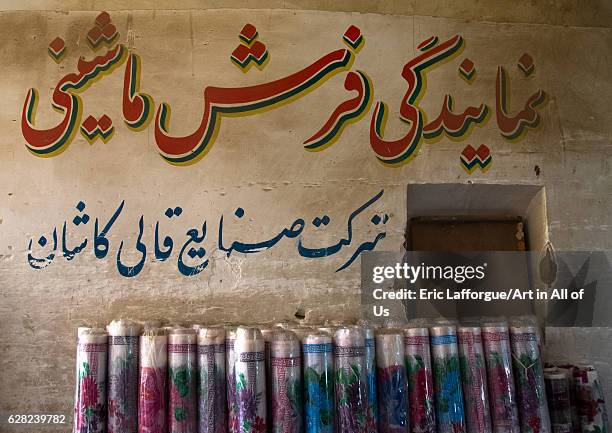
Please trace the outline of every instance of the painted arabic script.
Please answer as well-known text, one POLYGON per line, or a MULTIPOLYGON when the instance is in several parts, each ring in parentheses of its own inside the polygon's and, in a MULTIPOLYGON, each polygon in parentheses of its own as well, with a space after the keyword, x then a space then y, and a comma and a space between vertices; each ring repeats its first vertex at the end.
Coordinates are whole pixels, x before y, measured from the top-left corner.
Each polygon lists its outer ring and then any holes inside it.
MULTIPOLYGON (((52 107, 64 116, 56 126, 46 129, 38 129, 35 121, 39 99, 38 91, 33 87, 27 92, 21 118, 21 129, 27 148, 32 154, 43 157, 53 156, 65 150, 73 139, 79 127, 84 137, 91 142, 99 138, 107 142, 112 136, 115 127, 107 114, 96 118, 90 115, 82 122, 83 104, 80 95, 93 83, 125 64, 123 83, 122 106, 123 120, 131 131, 143 131, 153 119, 154 137, 161 157, 172 165, 194 164, 208 153, 216 140, 224 117, 253 115, 294 101, 319 87, 336 74, 345 73, 344 88, 350 95, 336 106, 321 127, 302 143, 307 151, 321 151, 333 144, 350 124, 357 122, 369 111, 374 93, 373 83, 366 72, 351 68, 365 42, 361 30, 352 24, 344 33, 342 39, 346 46, 323 55, 305 67, 285 76, 258 85, 228 88, 208 85, 203 90, 203 114, 200 122, 190 134, 179 136, 171 134, 171 106, 166 103, 155 104, 152 96, 140 91, 141 58, 121 44, 117 44, 116 29, 104 11, 88 35, 91 46, 97 49, 104 45, 109 47, 107 52, 90 60, 79 58, 76 71, 63 76, 52 91, 52 107)), ((416 154, 423 141, 435 141, 444 135, 455 140, 466 140, 475 126, 483 127, 489 119, 490 108, 485 103, 456 111, 452 95, 445 95, 439 114, 428 123, 426 114, 418 105, 425 92, 428 71, 459 55, 466 44, 459 34, 443 40, 434 35, 417 46, 418 54, 404 65, 401 75, 407 87, 399 108, 399 116, 409 127, 405 135, 397 139, 385 138, 385 128, 389 111, 386 102, 376 102, 370 120, 369 141, 376 158, 389 167, 409 162, 416 154)), ((495 115, 500 135, 508 141, 518 140, 529 130, 537 127, 541 120, 538 110, 546 98, 545 91, 538 90, 528 97, 521 108, 513 114, 509 105, 510 95, 508 72, 499 65, 495 82, 495 115)), ((259 40, 256 27, 246 24, 239 35, 240 44, 231 54, 231 61, 245 72, 253 64, 262 69, 270 59, 267 47, 259 40)), ((486 170, 491 161, 489 147, 483 144, 477 149, 467 145, 460 156, 461 165, 470 173, 477 168, 486 170)), ((470 85, 477 76, 474 62, 465 57, 458 67, 458 75, 470 85)), ((49 45, 49 55, 58 62, 65 54, 65 45, 60 37, 49 45)), ((527 78, 535 68, 532 57, 525 53, 517 64, 527 78)))
MULTIPOLYGON (((31 268, 38 270, 46 268, 58 257, 62 257, 67 261, 71 261, 89 246, 97 259, 102 260, 109 254, 110 242, 107 238, 113 226, 124 210, 125 200, 121 202, 106 222, 95 217, 92 237, 86 238, 75 244, 70 239, 68 227, 87 226, 91 218, 86 212, 86 204, 81 200, 76 206, 77 213, 69 224, 67 220, 60 226, 58 235, 58 227, 54 227, 50 235, 43 235, 29 241, 27 259, 31 268), (42 250, 35 254, 33 247, 42 250)), ((381 190, 349 214, 346 223, 346 235, 334 244, 320 247, 308 246, 302 236, 307 224, 303 218, 297 218, 281 231, 266 239, 251 243, 238 240, 228 241, 224 235, 225 216, 220 216, 215 247, 229 257, 234 253, 254 254, 263 252, 272 248, 285 239, 296 239, 298 256, 309 259, 318 259, 332 256, 353 245, 354 220, 382 197, 385 190, 381 190)), ((200 227, 188 228, 181 242, 176 261, 178 271, 185 276, 194 276, 206 269, 209 264, 209 258, 204 244, 207 238, 207 221, 203 221, 200 227)), ((141 214, 138 224, 138 233, 134 247, 141 257, 136 264, 125 264, 122 255, 127 246, 122 240, 116 252, 116 265, 118 273, 124 277, 133 277, 138 275, 144 267, 149 249, 143 239, 145 227, 145 218, 141 214)), ((388 214, 374 213, 370 220, 371 224, 381 228, 372 240, 363 242, 357 246, 336 272, 346 269, 365 251, 374 250, 380 240, 384 239, 386 235, 384 228, 389 218, 388 214)), ((170 236, 160 235, 160 221, 157 219, 154 230, 154 260, 162 262, 169 260, 174 250, 175 240, 170 236)), ((164 215, 169 220, 180 216, 184 212, 180 206, 166 208, 164 215)), ((327 226, 331 220, 328 214, 312 219, 312 226, 318 228, 327 226)), ((239 206, 234 213, 234 218, 240 220, 245 216, 245 210, 239 206)))

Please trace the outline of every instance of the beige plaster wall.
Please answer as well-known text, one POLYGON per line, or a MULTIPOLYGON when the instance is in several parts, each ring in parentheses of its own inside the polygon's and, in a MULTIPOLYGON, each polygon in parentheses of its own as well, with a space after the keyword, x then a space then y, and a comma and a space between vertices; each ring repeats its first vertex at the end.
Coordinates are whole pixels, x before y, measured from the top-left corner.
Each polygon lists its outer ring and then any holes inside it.
MULTIPOLYGON (((0 412, 71 414, 75 327, 83 323, 105 323, 118 316, 189 321, 269 321, 290 318, 303 310, 307 321, 354 318, 358 313, 359 261, 343 272, 333 272, 352 255, 357 245, 371 239, 382 230, 369 222, 374 213, 390 215, 378 250, 400 251, 406 219, 406 188, 409 183, 470 182, 546 185, 550 238, 557 249, 609 249, 612 244, 610 217, 612 110, 610 5, 606 2, 516 2, 512 8, 496 2, 275 2, 171 3, 159 11, 157 2, 133 1, 128 8, 119 2, 2 2, 0 16, 0 92, 3 96, 0 112, 0 326, 0 412), (420 105, 430 119, 437 117, 444 94, 452 93, 457 109, 486 102, 493 112, 488 122, 459 143, 448 139, 422 145, 416 158, 399 168, 387 168, 377 161, 368 141, 372 107, 359 122, 349 126, 337 142, 322 152, 306 152, 301 143, 321 126, 337 104, 349 95, 342 88, 344 73, 332 77, 318 89, 288 105, 250 117, 224 119, 214 147, 199 163, 186 167, 171 166, 159 156, 152 124, 142 132, 130 132, 122 121, 121 104, 124 65, 83 92, 83 116, 108 114, 116 128, 111 141, 88 144, 79 133, 62 155, 42 159, 27 152, 19 124, 27 89, 35 86, 41 94, 36 126, 51 127, 61 117, 49 107, 53 87, 62 76, 74 69, 79 56, 93 57, 84 38, 99 10, 108 9, 125 46, 142 58, 141 89, 153 96, 156 107, 163 101, 172 105, 171 134, 191 134, 202 117, 202 89, 207 85, 236 87, 262 83, 288 75, 343 45, 340 36, 351 23, 359 27, 367 39, 352 68, 367 72, 374 86, 374 102, 386 101, 390 109, 386 136, 399 139, 408 129, 398 118, 399 104, 407 86, 400 74, 405 63, 417 54, 417 44, 434 34, 442 40, 459 33, 467 41, 462 54, 428 73, 428 87, 420 105), (348 214, 383 188, 385 195, 355 221, 353 246, 323 260, 299 257, 295 240, 285 239, 268 252, 225 256, 215 245, 220 215, 225 215, 225 237, 253 242, 272 237, 299 217, 308 223, 301 240, 311 246, 331 245, 346 235, 348 214), (512 79, 512 109, 516 112, 531 93, 542 88, 550 98, 540 111, 543 125, 515 144, 501 138, 495 119, 495 73, 502 64, 512 79), (33 270, 27 262, 28 242, 61 227, 66 220, 71 246, 88 236, 90 245, 71 262, 59 256, 44 270, 33 270), (242 73, 228 60, 242 25, 255 24, 271 55, 265 70, 242 73), (209 267, 197 276, 184 277, 177 271, 176 256, 188 229, 207 222, 209 267), (95 259, 91 247, 94 218, 106 221, 123 199, 125 208, 109 236, 110 252, 104 260, 95 259), (135 263, 140 258, 134 249, 141 214, 148 254, 142 273, 132 279, 119 276, 116 264, 117 247, 124 240, 124 262, 135 263), (488 144, 494 157, 490 171, 467 174, 458 161, 465 144, 488 144), (167 262, 156 262, 152 254, 155 222, 176 241, 173 255, 167 262), (67 40, 67 57, 58 65, 47 56, 47 44, 58 35, 67 40), (466 56, 475 62, 479 77, 469 86, 457 74, 457 66, 466 56), (537 70, 526 80, 515 64, 525 51, 534 57, 537 70), (77 202, 84 201, 91 220, 85 227, 71 225, 77 202), (170 221, 164 217, 164 210, 181 205, 184 214, 170 221), (330 215, 331 224, 317 229, 309 222, 321 215, 330 215), (239 205, 246 211, 242 221, 231 217, 239 205)), ((602 368, 612 391, 611 368, 606 363, 611 352, 594 343, 588 357, 602 368)))

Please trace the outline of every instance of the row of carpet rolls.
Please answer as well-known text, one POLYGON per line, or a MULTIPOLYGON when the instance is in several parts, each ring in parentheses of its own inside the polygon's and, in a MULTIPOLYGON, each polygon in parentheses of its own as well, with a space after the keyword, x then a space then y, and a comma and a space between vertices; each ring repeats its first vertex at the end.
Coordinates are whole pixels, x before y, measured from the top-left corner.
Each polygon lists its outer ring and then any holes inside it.
POLYGON ((428 327, 374 327, 367 324, 311 327, 282 323, 272 326, 219 326, 163 327, 157 322, 139 323, 117 319, 104 328, 78 328, 73 433, 465 433, 605 433, 607 429, 605 403, 597 371, 589 365, 542 366, 539 329, 528 322, 510 326, 504 322, 462 326, 446 323, 428 327))

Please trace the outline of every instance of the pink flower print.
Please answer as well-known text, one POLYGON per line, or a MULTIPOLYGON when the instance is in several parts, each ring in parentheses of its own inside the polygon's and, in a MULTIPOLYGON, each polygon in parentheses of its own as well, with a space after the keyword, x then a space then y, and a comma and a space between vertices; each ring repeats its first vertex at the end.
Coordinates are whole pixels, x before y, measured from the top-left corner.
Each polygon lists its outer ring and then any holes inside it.
POLYGON ((85 376, 81 381, 81 403, 83 407, 94 407, 98 402, 98 388, 97 383, 95 377, 91 376, 85 376))

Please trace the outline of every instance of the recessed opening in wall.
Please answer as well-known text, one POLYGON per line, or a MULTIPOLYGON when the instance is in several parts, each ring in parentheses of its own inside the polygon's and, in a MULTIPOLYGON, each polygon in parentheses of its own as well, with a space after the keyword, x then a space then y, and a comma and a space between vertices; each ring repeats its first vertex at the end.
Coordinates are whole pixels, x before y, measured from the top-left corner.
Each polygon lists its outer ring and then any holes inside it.
POLYGON ((460 184, 414 184, 407 187, 407 226, 405 236, 407 250, 419 251, 519 251, 526 250, 539 251, 543 249, 548 239, 545 194, 544 186, 535 185, 460 184))
POLYGON ((452 217, 418 217, 412 218, 409 224, 410 230, 410 250, 419 251, 450 251, 454 252, 469 251, 525 251, 528 245, 524 229, 525 225, 521 216, 496 216, 487 217, 465 216, 456 216, 452 217))
MULTIPOLYGON (((499 251, 507 252, 533 251, 537 254, 544 249, 548 239, 545 194, 544 187, 536 185, 456 184, 414 184, 407 187, 407 224, 405 234, 405 246, 407 251, 436 251, 459 252, 499 251)), ((494 302, 483 304, 479 301, 459 302, 448 300, 434 303, 418 301, 404 304, 407 317, 434 317, 441 314, 446 317, 468 318, 476 311, 483 312, 482 305, 486 305, 487 316, 532 314, 541 315, 535 304, 518 301, 494 302)), ((532 277, 531 267, 528 256, 510 256, 501 254, 487 257, 489 269, 521 269, 512 274, 512 281, 522 288, 538 288, 532 277), (526 266, 520 265, 519 261, 525 261, 526 266)), ((507 274, 489 272, 487 278, 492 287, 504 288, 510 279, 507 274)))

